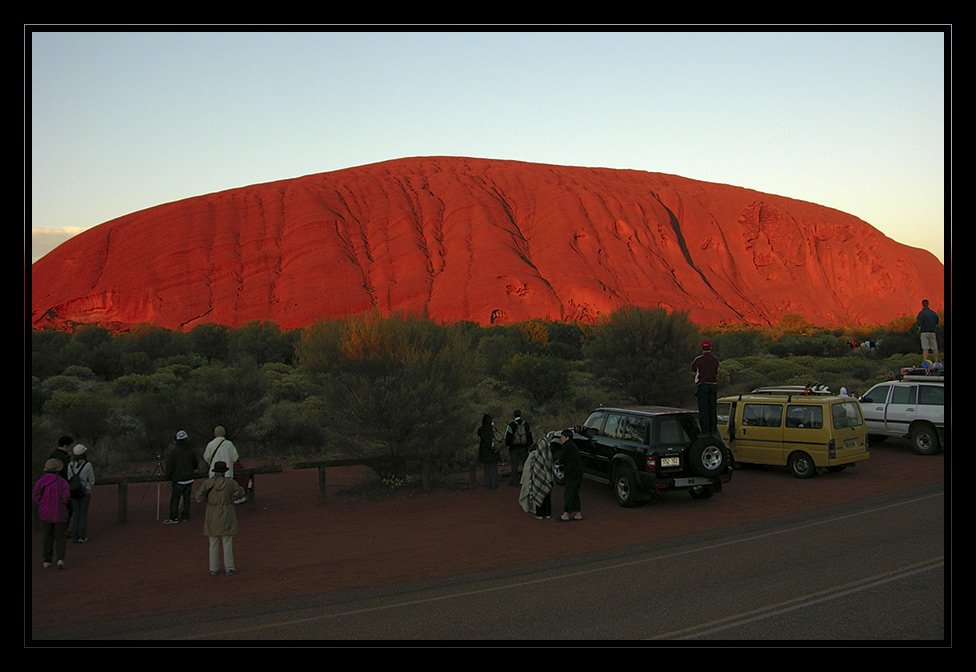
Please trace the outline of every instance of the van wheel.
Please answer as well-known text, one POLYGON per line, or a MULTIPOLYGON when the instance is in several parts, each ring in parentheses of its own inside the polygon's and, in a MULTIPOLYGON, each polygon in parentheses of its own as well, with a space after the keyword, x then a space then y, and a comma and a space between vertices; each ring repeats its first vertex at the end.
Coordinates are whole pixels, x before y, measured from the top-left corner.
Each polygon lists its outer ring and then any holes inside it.
POLYGON ((702 500, 711 498, 714 492, 712 486, 694 486, 688 490, 692 498, 698 500, 702 500))
POLYGON ((796 452, 790 455, 788 462, 788 466, 790 471, 794 477, 803 479, 813 477, 816 472, 816 467, 811 457, 803 452, 796 452))
POLYGON ((636 478, 631 469, 624 467, 618 467, 614 472, 613 485, 615 496, 619 505, 625 507, 634 507, 639 503, 636 478))
POLYGON ((935 431, 931 426, 925 425, 918 425, 912 428, 910 437, 916 453, 924 455, 933 455, 937 453, 939 448, 939 443, 937 435, 935 431))
POLYGON ((712 477, 725 472, 728 466, 728 460, 725 447, 717 438, 709 436, 697 438, 692 444, 688 453, 691 469, 696 475, 704 477, 712 477))

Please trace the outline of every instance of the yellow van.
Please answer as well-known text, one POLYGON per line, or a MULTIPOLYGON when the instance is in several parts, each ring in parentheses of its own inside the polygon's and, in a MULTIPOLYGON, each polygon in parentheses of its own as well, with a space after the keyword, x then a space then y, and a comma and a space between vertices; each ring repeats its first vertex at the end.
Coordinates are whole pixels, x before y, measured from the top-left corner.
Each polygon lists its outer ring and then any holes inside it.
POLYGON ((855 398, 801 393, 778 394, 766 392, 725 397, 718 400, 718 418, 719 430, 730 448, 736 463, 784 466, 797 478, 808 478, 816 474, 818 468, 838 471, 869 457, 865 423, 858 402, 855 398))

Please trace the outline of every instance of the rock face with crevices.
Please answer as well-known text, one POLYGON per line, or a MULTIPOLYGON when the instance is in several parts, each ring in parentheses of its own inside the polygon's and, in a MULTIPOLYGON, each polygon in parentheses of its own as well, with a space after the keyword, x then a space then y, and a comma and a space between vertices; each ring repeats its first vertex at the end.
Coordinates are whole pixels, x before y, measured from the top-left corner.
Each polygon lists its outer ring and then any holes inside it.
POLYGON ((643 171, 556 166, 497 160, 435 157, 403 159, 224 191, 161 205, 112 220, 76 236, 32 265, 32 323, 35 328, 70 328, 82 322, 121 328, 142 322, 185 331, 207 322, 236 327, 251 321, 272 321, 284 330, 367 311, 417 313, 442 322, 510 323, 538 318, 593 321, 627 304, 684 311, 698 324, 775 324, 786 314, 798 314, 815 325, 885 324, 896 317, 916 312, 923 297, 938 311, 944 303, 944 267, 931 253, 899 244, 856 217, 815 204, 726 185, 643 171))

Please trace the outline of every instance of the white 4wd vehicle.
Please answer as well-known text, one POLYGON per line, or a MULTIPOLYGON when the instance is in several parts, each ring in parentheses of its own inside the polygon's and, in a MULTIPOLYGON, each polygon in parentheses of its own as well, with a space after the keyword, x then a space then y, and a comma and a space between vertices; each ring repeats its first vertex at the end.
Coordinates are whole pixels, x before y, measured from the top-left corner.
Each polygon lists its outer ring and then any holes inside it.
POLYGON ((944 443, 944 376, 905 376, 901 379, 883 382, 876 385, 859 399, 870 439, 881 440, 890 436, 910 438, 917 453, 928 455, 935 454, 944 443))

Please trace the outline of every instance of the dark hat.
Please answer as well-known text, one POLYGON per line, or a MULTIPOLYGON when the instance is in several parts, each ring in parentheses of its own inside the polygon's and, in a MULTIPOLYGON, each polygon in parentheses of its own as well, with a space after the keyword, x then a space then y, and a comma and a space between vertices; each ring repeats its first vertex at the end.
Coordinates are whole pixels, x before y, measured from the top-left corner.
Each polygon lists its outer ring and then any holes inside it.
POLYGON ((215 472, 225 473, 228 469, 226 462, 222 461, 219 461, 214 464, 213 469, 214 473, 215 472))

